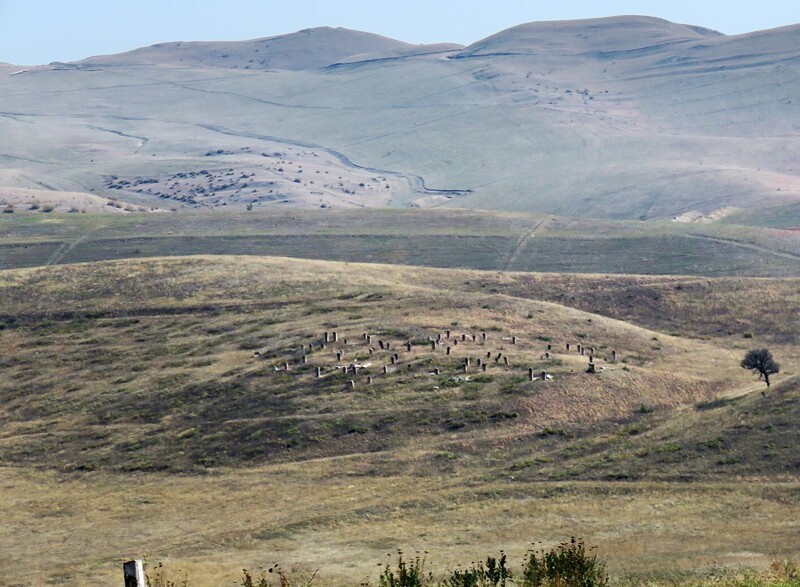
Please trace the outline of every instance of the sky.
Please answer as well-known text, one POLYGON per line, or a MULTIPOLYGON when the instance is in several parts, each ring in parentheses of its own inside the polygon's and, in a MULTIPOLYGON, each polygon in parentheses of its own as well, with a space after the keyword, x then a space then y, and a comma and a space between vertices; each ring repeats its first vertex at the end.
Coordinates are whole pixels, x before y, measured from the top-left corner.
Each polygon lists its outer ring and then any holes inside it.
POLYGON ((703 26, 728 34, 736 34, 800 23, 800 3, 795 0, 631 0, 457 0, 279 0, 0 0, 0 62, 29 65, 78 60, 89 56, 116 53, 161 42, 204 40, 239 40, 278 35, 318 26, 338 26, 375 33, 412 43, 458 42, 466 45, 512 26, 530 21, 575 19, 630 14, 654 16, 681 23, 703 26))

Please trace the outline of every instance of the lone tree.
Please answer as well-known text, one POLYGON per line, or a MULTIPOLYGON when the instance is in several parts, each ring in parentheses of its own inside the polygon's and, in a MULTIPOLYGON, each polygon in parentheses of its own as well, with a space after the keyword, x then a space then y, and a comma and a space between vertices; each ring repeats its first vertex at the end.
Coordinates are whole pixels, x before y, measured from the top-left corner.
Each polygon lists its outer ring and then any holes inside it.
POLYGON ((750 349, 740 364, 744 368, 749 370, 758 372, 759 378, 763 377, 768 387, 770 386, 769 376, 780 372, 780 366, 774 359, 770 351, 764 347, 760 349, 750 349))

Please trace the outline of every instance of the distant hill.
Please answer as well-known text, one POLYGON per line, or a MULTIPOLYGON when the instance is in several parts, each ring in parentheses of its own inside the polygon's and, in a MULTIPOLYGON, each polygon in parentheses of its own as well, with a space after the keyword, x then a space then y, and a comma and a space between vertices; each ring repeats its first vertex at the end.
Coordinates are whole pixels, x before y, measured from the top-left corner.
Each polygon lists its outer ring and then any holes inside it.
POLYGON ((85 65, 99 66, 146 65, 189 67, 217 67, 234 69, 281 70, 296 71, 324 67, 356 56, 389 55, 400 53, 408 55, 426 51, 425 46, 415 46, 374 34, 340 28, 320 27, 303 30, 295 33, 246 41, 230 42, 178 42, 162 43, 116 55, 92 57, 80 62, 85 65))
POLYGON ((800 79, 794 69, 800 54, 800 25, 730 37, 707 29, 641 16, 625 16, 602 19, 522 24, 462 48, 453 44, 417 46, 367 33, 325 28, 236 43, 166 43, 118 55, 35 68, 17 76, 0 68, 0 133, 8 138, 0 152, 0 189, 42 189, 113 197, 133 205, 168 209, 261 206, 318 207, 455 207, 539 213, 586 218, 712 222, 732 215, 741 223, 760 223, 756 211, 766 208, 787 227, 798 227, 795 203, 800 201, 800 152, 795 146, 800 123, 800 79))

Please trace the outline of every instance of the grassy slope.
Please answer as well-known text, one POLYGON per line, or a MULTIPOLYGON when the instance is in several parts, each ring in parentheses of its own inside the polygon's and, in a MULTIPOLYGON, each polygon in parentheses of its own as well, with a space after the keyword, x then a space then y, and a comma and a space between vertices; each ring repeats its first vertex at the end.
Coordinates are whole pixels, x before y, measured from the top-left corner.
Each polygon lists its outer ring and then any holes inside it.
MULTIPOLYGON (((714 565, 757 564, 792 553, 798 538, 792 515, 798 506, 792 422, 796 421, 795 342, 758 330, 739 345, 715 334, 727 299, 743 299, 737 311, 749 328, 760 314, 743 292, 771 291, 765 311, 789 317, 793 301, 783 302, 789 281, 582 277, 533 276, 277 259, 200 257, 66 266, 0 272, 3 301, 0 456, 2 460, 1 582, 95 584, 114 580, 120 559, 142 554, 189 570, 197 586, 222 584, 242 566, 280 562, 303 571, 321 567, 336 584, 374 576, 374 564, 397 545, 432 547, 437 563, 447 566, 504 546, 516 561, 534 538, 551 542, 578 532, 613 558, 612 572, 702 571, 714 565), (348 335, 350 356, 366 352, 357 340, 365 330, 395 343, 447 330, 489 333, 489 347, 513 357, 510 369, 492 364, 485 379, 453 385, 446 379, 466 349, 475 360, 486 346, 463 344, 449 361, 442 351, 397 349, 412 371, 377 377, 371 388, 359 377, 354 391, 329 370, 320 382, 298 364, 297 343, 318 340, 323 329, 348 335), (530 289, 533 277, 548 287, 601 291, 594 303, 612 316, 625 309, 629 295, 645 298, 653 288, 674 292, 686 313, 642 309, 630 319, 641 324, 652 310, 655 331, 548 302, 548 289, 530 289), (717 399, 756 389, 751 378, 736 366, 744 347, 767 343, 775 349, 786 373, 766 398, 757 393, 715 403, 717 399), (600 358, 617 348, 623 361, 595 377, 583 373, 585 358, 558 350, 551 361, 540 359, 546 343, 539 337, 550 337, 556 350, 567 341, 596 346, 600 358), (543 385, 525 382, 526 365, 552 372, 556 379, 543 385), (293 366, 288 375, 270 370, 287 359, 293 366), (761 475, 757 485, 735 481, 761 475), (443 378, 429 375, 439 365, 443 378)), ((309 356, 310 365, 334 365, 330 346, 309 356)), ((376 366, 388 359, 378 351, 376 366)))
POLYGON ((255 210, 249 213, 223 212, 184 214, 119 215, 115 216, 72 214, 1 215, 0 227, 0 268, 9 268, 148 256, 202 254, 273 255, 347 261, 508 270, 595 273, 693 274, 714 276, 737 275, 787 277, 800 275, 800 241, 793 232, 739 226, 597 221, 479 211, 324 210, 292 212, 255 210))

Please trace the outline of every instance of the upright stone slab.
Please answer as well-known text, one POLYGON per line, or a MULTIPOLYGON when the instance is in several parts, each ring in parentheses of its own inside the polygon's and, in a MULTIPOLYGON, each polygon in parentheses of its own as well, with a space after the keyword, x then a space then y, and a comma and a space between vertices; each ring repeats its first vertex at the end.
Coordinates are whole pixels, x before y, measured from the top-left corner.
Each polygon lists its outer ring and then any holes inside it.
POLYGON ((534 369, 529 367, 528 372, 529 381, 534 381, 534 369))
POLYGON ((146 578, 144 572, 143 560, 135 560, 124 563, 123 565, 124 587, 147 587, 146 578))

